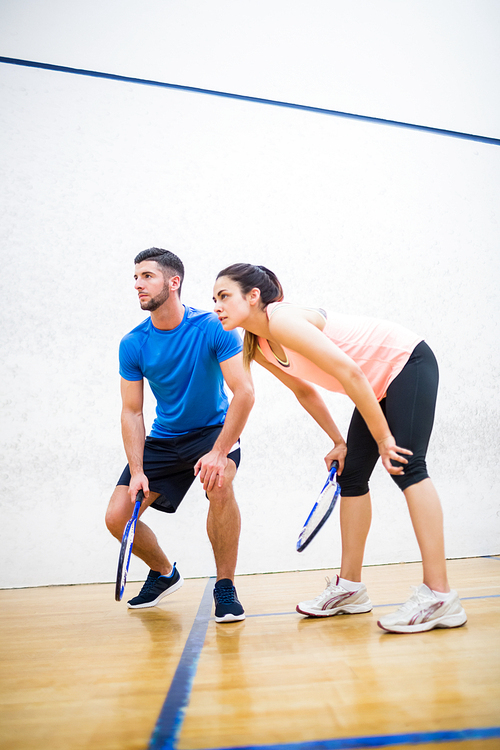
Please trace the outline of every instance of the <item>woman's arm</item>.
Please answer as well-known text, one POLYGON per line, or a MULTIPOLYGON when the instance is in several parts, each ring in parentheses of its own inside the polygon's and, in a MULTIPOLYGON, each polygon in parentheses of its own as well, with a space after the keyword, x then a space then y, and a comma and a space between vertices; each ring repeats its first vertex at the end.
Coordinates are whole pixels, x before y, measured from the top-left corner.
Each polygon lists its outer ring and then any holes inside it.
POLYGON ((300 308, 287 308, 283 307, 277 309, 269 322, 270 332, 273 340, 286 347, 301 354, 340 382, 348 396, 352 399, 365 421, 378 446, 384 467, 390 474, 404 474, 403 466, 393 466, 393 460, 403 464, 408 463, 402 454, 411 455, 411 451, 396 446, 395 441, 369 382, 359 366, 304 316, 300 308))
POLYGON ((259 350, 254 359, 277 378, 293 392, 299 402, 331 439, 335 446, 325 457, 326 468, 330 469, 333 461, 337 460, 339 464, 338 474, 342 474, 347 448, 345 442, 326 405, 323 399, 316 389, 307 382, 283 372, 277 367, 268 362, 259 350))

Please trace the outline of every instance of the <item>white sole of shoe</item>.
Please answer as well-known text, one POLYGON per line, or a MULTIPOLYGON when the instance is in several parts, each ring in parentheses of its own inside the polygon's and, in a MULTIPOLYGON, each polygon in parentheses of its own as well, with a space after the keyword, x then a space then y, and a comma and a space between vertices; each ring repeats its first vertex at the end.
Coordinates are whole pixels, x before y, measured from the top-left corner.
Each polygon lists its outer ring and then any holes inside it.
POLYGON ((453 628, 460 627, 467 622, 467 617, 465 611, 453 615, 449 615, 439 619, 413 625, 383 625, 380 620, 377 623, 379 627, 387 632, 394 633, 410 633, 427 632, 435 628, 453 628))
POLYGON ((373 609, 373 605, 371 604, 355 605, 346 605, 342 607, 335 608, 328 610, 307 611, 306 609, 301 609, 299 604, 296 608, 297 612, 306 616, 316 618, 321 618, 333 616, 341 614, 355 614, 368 613, 373 609))
POLYGON ((136 605, 132 605, 127 603, 128 608, 134 609, 149 608, 156 606, 162 599, 178 590, 184 584, 184 579, 180 576, 179 580, 172 586, 160 594, 156 599, 151 602, 136 605))
POLYGON ((236 622, 241 621, 245 619, 245 615, 244 613, 240 615, 227 614, 223 618, 215 616, 215 621, 218 623, 236 622))

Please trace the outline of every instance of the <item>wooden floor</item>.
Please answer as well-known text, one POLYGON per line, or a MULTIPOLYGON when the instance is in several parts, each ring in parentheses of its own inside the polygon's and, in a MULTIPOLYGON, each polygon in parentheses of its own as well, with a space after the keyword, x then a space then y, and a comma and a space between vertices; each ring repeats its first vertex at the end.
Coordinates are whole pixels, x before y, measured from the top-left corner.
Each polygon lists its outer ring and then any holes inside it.
MULTIPOLYGON (((81 750, 146 750, 157 719, 173 699, 177 731, 164 746, 183 750, 270 746, 320 749, 389 745, 394 748, 421 746, 430 749, 490 750, 500 748, 500 557, 449 561, 451 585, 458 590, 470 620, 463 628, 410 635, 390 635, 377 628, 376 619, 410 596, 409 585, 419 583, 420 565, 414 564, 366 567, 365 580, 375 607, 371 613, 314 620, 296 614, 295 603, 321 593, 327 571, 238 576, 235 584, 247 614, 245 622, 219 625, 200 606, 214 582, 204 579, 186 580, 184 587, 153 610, 132 611, 114 601, 113 585, 93 585, 0 591, 1 662, 0 715, 0 750, 81 750), (189 701, 185 713, 175 705, 177 688, 173 689, 164 705, 173 677, 184 681, 189 701), (195 623, 202 626, 199 659, 190 641, 195 623), (487 738, 485 729, 497 727, 496 736, 487 738), (454 730, 467 730, 457 737, 447 734, 454 730), (470 730, 478 730, 475 740, 470 730)), ((128 583, 126 596, 133 595, 142 584, 128 583)))

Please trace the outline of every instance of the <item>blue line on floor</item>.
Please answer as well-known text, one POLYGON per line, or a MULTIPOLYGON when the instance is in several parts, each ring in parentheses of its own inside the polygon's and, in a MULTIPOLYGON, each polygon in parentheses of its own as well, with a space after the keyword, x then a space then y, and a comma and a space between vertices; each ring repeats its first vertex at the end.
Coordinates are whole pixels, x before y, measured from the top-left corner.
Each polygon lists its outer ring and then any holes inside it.
MULTIPOLYGON (((175 750, 185 716, 199 659, 204 643, 209 621, 211 620, 212 594, 215 578, 211 577, 207 582, 199 608, 168 692, 151 737, 147 750, 175 750)), ((344 738, 271 745, 233 746, 224 750, 347 750, 351 748, 387 747, 397 745, 410 745, 500 737, 500 727, 488 727, 446 731, 344 738)), ((247 615, 247 617, 264 617, 295 614, 295 612, 282 612, 247 615)), ((499 598, 500 594, 464 598, 469 599, 499 598)), ((394 604, 377 606, 399 606, 394 604)))
MULTIPOLYGON (((262 613, 250 614, 246 612, 246 619, 260 617, 285 616, 295 615, 299 614, 294 609, 293 611, 262 613)), ((500 594, 496 594, 494 595, 488 595, 465 597, 460 597, 460 601, 465 601, 494 598, 500 598, 500 594)), ((373 605, 373 608, 396 607, 402 606, 403 602, 393 603, 373 605)))
POLYGON ((151 737, 148 750, 173 750, 181 730, 193 683, 200 655, 203 647, 211 613, 212 601, 212 593, 216 577, 211 577, 207 583, 199 608, 168 692, 151 737))
POLYGON ((500 737, 500 727, 489 727, 485 728, 475 728, 459 730, 449 730, 430 732, 419 732, 403 734, 343 738, 312 741, 284 744, 234 746, 224 748, 224 750, 347 750, 351 748, 362 748, 385 747, 400 745, 411 745, 485 739, 500 737))
MULTIPOLYGON (((495 595, 484 595, 480 596, 460 597, 460 601, 480 600, 484 599, 495 598, 500 598, 500 593, 495 595)), ((399 607, 403 603, 394 603, 392 604, 384 604, 374 605, 373 604, 374 608, 389 607, 399 607)))

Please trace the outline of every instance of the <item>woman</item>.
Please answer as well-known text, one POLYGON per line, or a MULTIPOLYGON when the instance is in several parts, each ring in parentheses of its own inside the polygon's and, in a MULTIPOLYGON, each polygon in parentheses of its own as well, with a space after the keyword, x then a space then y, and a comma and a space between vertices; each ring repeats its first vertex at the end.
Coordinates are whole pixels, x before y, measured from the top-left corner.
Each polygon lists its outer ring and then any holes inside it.
POLYGON ((445 558, 442 511, 438 496, 427 471, 425 457, 433 423, 438 381, 437 363, 431 350, 421 338, 402 326, 375 319, 343 315, 284 302, 281 284, 273 273, 264 267, 247 264, 233 264, 219 273, 214 288, 215 310, 225 331, 241 326, 245 331, 244 356, 247 367, 254 359, 292 390, 301 404, 331 438, 334 446, 325 458, 328 468, 338 459, 342 493, 340 513, 342 544, 341 574, 315 600, 299 603, 296 611, 312 617, 368 612, 373 608, 361 578, 364 549, 371 521, 371 504, 368 482, 378 457, 405 495, 423 562, 423 582, 408 601, 394 613, 381 618, 377 625, 390 632, 421 632, 437 627, 458 627, 468 620, 455 591, 449 591, 445 558), (348 395, 356 406, 345 443, 321 397, 311 383, 348 395))

